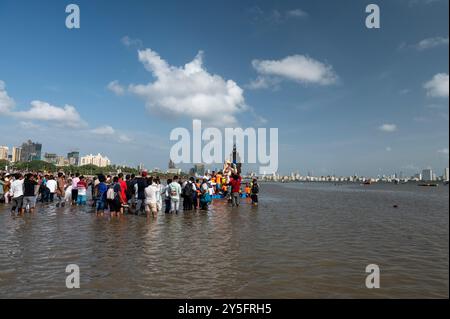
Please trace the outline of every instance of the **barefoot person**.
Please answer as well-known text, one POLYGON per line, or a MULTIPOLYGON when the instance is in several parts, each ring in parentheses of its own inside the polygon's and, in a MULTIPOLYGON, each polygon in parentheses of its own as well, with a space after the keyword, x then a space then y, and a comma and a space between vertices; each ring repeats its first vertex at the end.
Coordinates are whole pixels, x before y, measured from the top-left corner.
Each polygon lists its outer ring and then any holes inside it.
POLYGON ((147 179, 147 185, 148 185, 145 189, 145 211, 148 219, 150 216, 150 212, 152 215, 152 217, 156 217, 157 213, 157 194, 159 190, 155 182, 154 182, 152 177, 151 177, 147 179))
POLYGON ((17 209, 18 214, 22 214, 23 212, 23 196, 24 194, 23 189, 24 179, 23 181, 23 176, 21 173, 17 173, 14 180, 11 184, 11 188, 10 191, 12 195, 12 202, 11 215, 15 215, 17 209))
POLYGON ((180 199, 181 191, 181 187, 179 183, 178 182, 178 176, 174 176, 172 183, 169 186, 171 202, 171 213, 175 212, 177 214, 179 210, 180 199))

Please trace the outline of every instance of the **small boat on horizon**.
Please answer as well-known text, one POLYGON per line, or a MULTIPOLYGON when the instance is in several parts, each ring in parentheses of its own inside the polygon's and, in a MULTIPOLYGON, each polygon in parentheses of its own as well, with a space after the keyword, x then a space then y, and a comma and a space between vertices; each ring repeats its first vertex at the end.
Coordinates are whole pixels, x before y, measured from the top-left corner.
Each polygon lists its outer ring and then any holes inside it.
POLYGON ((418 186, 427 187, 438 187, 438 184, 436 183, 421 183, 419 184, 418 185, 418 186))

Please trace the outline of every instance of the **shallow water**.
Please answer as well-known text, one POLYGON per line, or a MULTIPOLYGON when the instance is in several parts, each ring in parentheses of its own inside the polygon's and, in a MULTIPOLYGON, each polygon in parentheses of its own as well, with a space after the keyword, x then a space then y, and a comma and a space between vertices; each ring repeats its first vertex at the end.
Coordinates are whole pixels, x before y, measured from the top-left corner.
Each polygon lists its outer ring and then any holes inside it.
POLYGON ((42 205, 33 215, 11 218, 7 206, 0 203, 0 297, 9 298, 214 298, 448 298, 449 280, 449 187, 428 188, 411 185, 387 185, 279 184, 261 184, 260 207, 253 208, 244 199, 240 208, 231 208, 222 200, 216 200, 208 212, 190 212, 173 215, 160 214, 156 219, 126 215, 119 218, 97 217, 88 207, 80 208, 75 207, 57 208, 50 204, 42 205), (365 285, 365 266, 376 263, 381 268, 381 289, 367 289, 365 285), (65 285, 67 264, 76 264, 80 266, 81 289, 67 289, 65 285))

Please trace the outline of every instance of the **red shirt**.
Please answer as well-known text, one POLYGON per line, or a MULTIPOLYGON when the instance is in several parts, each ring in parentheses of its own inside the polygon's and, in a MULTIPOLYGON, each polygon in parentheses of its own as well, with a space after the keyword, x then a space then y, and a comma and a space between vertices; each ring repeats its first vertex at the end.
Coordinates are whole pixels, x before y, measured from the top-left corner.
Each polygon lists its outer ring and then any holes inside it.
POLYGON ((126 204, 127 200, 126 194, 127 186, 126 182, 121 179, 119 179, 119 182, 121 190, 122 203, 126 204))
POLYGON ((230 181, 230 184, 232 188, 232 192, 235 193, 236 193, 240 192, 241 182, 241 177, 237 178, 239 179, 233 179, 233 177, 230 181))

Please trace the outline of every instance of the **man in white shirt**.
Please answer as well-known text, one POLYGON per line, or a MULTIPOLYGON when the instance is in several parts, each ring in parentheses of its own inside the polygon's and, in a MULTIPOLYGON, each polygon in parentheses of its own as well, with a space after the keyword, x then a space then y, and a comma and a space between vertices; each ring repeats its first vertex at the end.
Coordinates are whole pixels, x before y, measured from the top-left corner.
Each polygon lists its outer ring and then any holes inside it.
POLYGON ((24 193, 23 188, 23 182, 24 184, 23 175, 19 173, 17 174, 16 175, 15 180, 11 183, 11 187, 10 191, 12 195, 12 205, 11 214, 14 216, 17 208, 18 213, 21 214, 23 213, 23 197, 24 193))
POLYGON ((157 186, 153 181, 153 177, 149 177, 151 178, 148 178, 148 186, 144 189, 145 195, 145 210, 148 218, 151 211, 152 214, 152 218, 153 216, 154 218, 157 213, 157 193, 159 190, 157 186))
POLYGON ((50 202, 52 202, 54 201, 54 196, 57 189, 57 181, 55 180, 53 175, 52 174, 49 178, 49 179, 46 184, 47 188, 49 189, 50 197, 49 196, 50 202))
POLYGON ((170 195, 171 201, 171 213, 174 212, 177 214, 179 209, 181 189, 180 183, 179 185, 178 180, 178 176, 175 176, 172 182, 168 187, 170 195))

